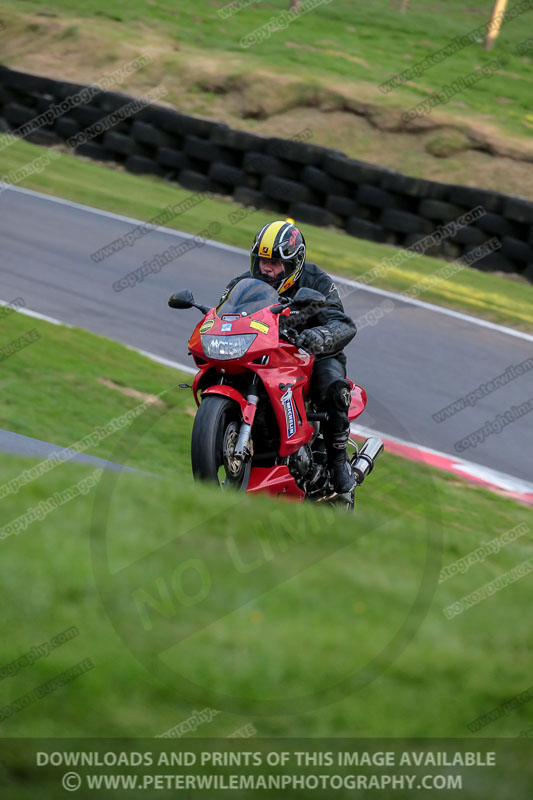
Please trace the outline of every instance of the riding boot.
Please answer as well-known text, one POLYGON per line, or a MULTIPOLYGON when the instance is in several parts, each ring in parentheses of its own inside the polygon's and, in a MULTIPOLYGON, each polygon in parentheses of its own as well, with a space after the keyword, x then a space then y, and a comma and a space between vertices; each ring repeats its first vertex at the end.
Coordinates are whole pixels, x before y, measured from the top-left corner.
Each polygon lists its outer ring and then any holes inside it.
POLYGON ((349 492, 355 484, 355 479, 349 462, 347 458, 346 448, 349 437, 349 428, 341 432, 337 432, 326 438, 326 448, 328 456, 328 460, 331 472, 333 488, 339 494, 343 494, 349 492))
POLYGON ((355 483, 350 464, 347 459, 346 448, 348 442, 350 427, 348 411, 350 404, 350 382, 345 378, 337 377, 334 372, 327 387, 321 407, 327 412, 328 418, 322 428, 333 487, 337 493, 342 494, 350 491, 355 483))

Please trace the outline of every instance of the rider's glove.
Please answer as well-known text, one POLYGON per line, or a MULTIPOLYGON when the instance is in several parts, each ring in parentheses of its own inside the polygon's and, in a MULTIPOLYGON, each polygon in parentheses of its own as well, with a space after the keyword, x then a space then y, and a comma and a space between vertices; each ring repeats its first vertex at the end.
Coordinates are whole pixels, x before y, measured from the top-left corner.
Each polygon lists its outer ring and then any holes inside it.
POLYGON ((312 328, 302 332, 296 337, 295 342, 298 347, 302 347, 314 355, 320 355, 331 346, 332 338, 330 331, 326 328, 312 328))

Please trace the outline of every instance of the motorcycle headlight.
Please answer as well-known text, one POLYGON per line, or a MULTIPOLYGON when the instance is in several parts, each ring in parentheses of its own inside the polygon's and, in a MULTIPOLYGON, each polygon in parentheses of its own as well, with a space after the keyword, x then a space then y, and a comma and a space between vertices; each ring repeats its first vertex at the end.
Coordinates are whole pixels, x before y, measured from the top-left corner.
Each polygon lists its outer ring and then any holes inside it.
POLYGON ((225 360, 240 358, 246 353, 258 334, 225 335, 225 336, 201 334, 201 341, 202 347, 206 356, 212 359, 225 360))

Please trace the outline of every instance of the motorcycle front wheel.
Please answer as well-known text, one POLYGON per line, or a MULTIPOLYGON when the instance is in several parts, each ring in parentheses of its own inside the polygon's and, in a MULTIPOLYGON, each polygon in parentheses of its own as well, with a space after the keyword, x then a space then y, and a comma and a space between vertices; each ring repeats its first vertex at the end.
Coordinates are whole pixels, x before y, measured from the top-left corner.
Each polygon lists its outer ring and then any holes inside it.
POLYGON ((235 459, 233 454, 237 441, 242 418, 240 408, 233 400, 219 395, 209 395, 202 400, 194 420, 191 444, 191 460, 194 479, 214 482, 224 489, 231 488, 246 492, 251 470, 251 461, 235 459))

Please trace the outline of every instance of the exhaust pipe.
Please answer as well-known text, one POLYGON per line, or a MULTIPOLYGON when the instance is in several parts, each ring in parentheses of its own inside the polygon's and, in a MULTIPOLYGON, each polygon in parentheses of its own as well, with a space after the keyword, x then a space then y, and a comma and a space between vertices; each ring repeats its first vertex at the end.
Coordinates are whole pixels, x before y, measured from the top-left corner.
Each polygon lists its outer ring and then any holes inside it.
POLYGON ((366 440, 358 454, 352 461, 352 467, 356 481, 358 485, 362 484, 366 476, 370 474, 378 458, 383 451, 384 447, 382 440, 377 437, 371 437, 366 440))

